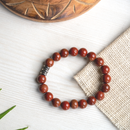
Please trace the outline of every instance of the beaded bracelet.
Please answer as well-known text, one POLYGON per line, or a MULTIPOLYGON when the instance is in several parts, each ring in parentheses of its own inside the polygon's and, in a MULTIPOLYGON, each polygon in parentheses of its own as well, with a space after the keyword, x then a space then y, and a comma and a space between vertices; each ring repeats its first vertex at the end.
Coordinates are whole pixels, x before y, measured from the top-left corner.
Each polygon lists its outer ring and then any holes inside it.
POLYGON ((111 77, 107 74, 110 72, 110 68, 106 65, 104 65, 104 60, 100 57, 96 58, 96 54, 93 52, 89 52, 89 54, 85 48, 81 48, 78 52, 78 49, 74 47, 72 47, 69 51, 66 49, 62 49, 60 53, 56 52, 53 54, 52 58, 48 58, 43 66, 42 70, 40 74, 37 79, 40 84, 39 90, 43 93, 45 93, 45 99, 48 101, 52 101, 52 103, 54 107, 58 107, 61 106, 63 110, 67 110, 71 107, 70 106, 74 109, 75 109, 79 106, 81 108, 86 108, 87 106, 87 104, 92 105, 94 105, 96 103, 96 99, 99 100, 105 99, 104 98, 104 92, 108 92, 110 90, 110 86, 106 83, 109 83, 111 81, 111 77), (82 57, 88 57, 89 61, 94 61, 97 66, 101 67, 101 71, 103 75, 102 76, 102 81, 103 83, 101 91, 98 91, 95 96, 96 97, 92 96, 88 97, 88 100, 82 99, 78 102, 78 101, 74 99, 69 103, 68 101, 64 101, 61 103, 60 99, 56 98, 53 98, 53 94, 50 92, 48 92, 48 86, 45 84, 46 80, 46 76, 49 70, 49 68, 53 66, 54 62, 54 61, 58 61, 62 58, 60 57, 66 58, 69 54, 70 52, 70 55, 75 56, 79 54, 82 57))

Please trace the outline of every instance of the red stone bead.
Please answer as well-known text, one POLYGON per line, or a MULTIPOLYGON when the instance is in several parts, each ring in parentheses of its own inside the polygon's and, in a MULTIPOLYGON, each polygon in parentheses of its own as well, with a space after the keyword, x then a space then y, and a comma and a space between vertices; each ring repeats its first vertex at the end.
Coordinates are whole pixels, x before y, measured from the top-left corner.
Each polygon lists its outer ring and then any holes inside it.
POLYGON ((72 47, 69 52, 72 56, 76 56, 78 53, 78 49, 74 47, 72 47))
POLYGON ((69 55, 69 51, 66 49, 62 49, 60 53, 61 57, 65 57, 64 58, 68 56, 69 55))
POLYGON ((102 88, 102 92, 108 92, 110 90, 110 86, 107 84, 103 84, 102 88))
POLYGON ((94 105, 96 102, 96 98, 92 96, 90 96, 87 101, 88 104, 90 105, 94 105))
POLYGON ((79 51, 80 56, 85 57, 87 54, 88 53, 86 49, 85 48, 81 48, 79 51))
POLYGON ((53 60, 55 61, 59 61, 61 58, 60 54, 57 52, 56 51, 53 55, 53 60))
POLYGON ((52 67, 54 63, 54 60, 50 58, 49 57, 46 61, 46 65, 49 67, 52 67))
POLYGON ((104 64, 104 60, 103 59, 99 57, 100 58, 96 58, 95 61, 96 65, 98 66, 102 66, 104 64))
POLYGON ((41 84, 39 88, 41 93, 46 93, 48 90, 48 86, 46 84, 42 84, 42 86, 41 84))
POLYGON ((37 79, 39 83, 45 83, 46 81, 46 76, 42 75, 39 75, 37 79))
POLYGON ((102 73, 104 74, 108 74, 110 72, 110 68, 106 65, 103 65, 101 68, 102 73))
POLYGON ((51 101, 53 98, 53 94, 51 92, 47 92, 46 94, 45 92, 45 98, 47 101, 51 101))
POLYGON ((89 52, 87 55, 87 56, 90 61, 94 61, 96 58, 96 54, 93 52, 89 52))
POLYGON ((78 106, 78 101, 74 99, 70 102, 70 106, 74 109, 76 109, 78 106))
POLYGON ((61 105, 62 109, 67 110, 70 108, 70 105, 68 101, 65 101, 61 103, 61 105))
POLYGON ((111 80, 111 76, 107 74, 106 74, 102 76, 102 81, 105 83, 109 83, 111 80))
POLYGON ((55 107, 59 107, 61 104, 61 103, 60 99, 56 98, 55 97, 52 101, 53 106, 55 107))
POLYGON ((95 99, 102 100, 104 99, 104 93, 102 91, 98 91, 95 97, 97 98, 95 99))
POLYGON ((87 101, 83 99, 81 99, 78 104, 80 108, 86 108, 87 106, 87 101))

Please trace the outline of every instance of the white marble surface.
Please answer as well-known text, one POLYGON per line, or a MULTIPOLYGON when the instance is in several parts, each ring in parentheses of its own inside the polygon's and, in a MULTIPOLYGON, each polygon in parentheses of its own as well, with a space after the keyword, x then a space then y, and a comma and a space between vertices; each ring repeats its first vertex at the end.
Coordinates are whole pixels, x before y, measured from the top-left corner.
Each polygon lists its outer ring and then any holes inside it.
MULTIPOLYGON (((37 91, 38 85, 35 81, 44 60, 50 56, 51 56, 53 52, 58 51, 62 48, 66 48, 68 49, 73 46, 78 48, 85 47, 90 51, 99 52, 108 45, 118 36, 130 26, 130 0, 101 0, 101 2, 88 12, 79 17, 69 21, 54 23, 40 23, 27 20, 19 17, 13 14, 6 9, 0 4, 0 88, 2 88, 2 91, 0 91, 0 113, 4 111, 10 107, 16 104, 16 108, 12 111, 0 121, 0 130, 15 130, 22 127, 29 126, 28 130, 117 130, 117 128, 108 120, 106 116, 101 113, 95 106, 89 106, 85 109, 81 109, 64 111, 58 108, 51 107, 51 104, 42 99, 43 95, 37 91)), ((73 78, 74 75, 86 64, 85 60, 79 57, 72 58, 71 56, 66 59, 63 59, 59 62, 55 63, 54 67, 50 69, 50 71, 47 77, 47 82, 49 89, 54 95, 54 97, 59 97, 62 101, 67 100, 69 101, 74 98, 78 100, 85 97, 83 92, 73 78)))

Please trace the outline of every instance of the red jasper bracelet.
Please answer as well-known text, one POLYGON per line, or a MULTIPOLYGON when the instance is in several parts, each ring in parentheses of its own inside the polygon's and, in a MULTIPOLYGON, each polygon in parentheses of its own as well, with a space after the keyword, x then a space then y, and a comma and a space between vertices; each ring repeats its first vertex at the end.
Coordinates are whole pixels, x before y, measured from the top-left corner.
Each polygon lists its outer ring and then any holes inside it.
POLYGON ((63 108, 61 109, 67 110, 71 107, 70 106, 74 109, 75 109, 79 106, 81 108, 86 108, 87 106, 87 104, 92 105, 94 105, 96 103, 96 99, 99 100, 105 99, 104 98, 104 93, 109 91, 110 90, 110 86, 107 84, 111 81, 111 77, 107 74, 110 72, 110 68, 106 65, 104 65, 104 60, 100 57, 96 58, 96 54, 93 52, 89 52, 89 54, 85 48, 81 48, 78 52, 78 49, 74 47, 72 47, 69 51, 66 49, 62 49, 60 53, 56 52, 53 54, 52 58, 48 58, 43 66, 42 70, 39 75, 37 80, 39 81, 37 82, 41 84, 39 90, 43 93, 45 93, 45 99, 48 101, 52 101, 52 103, 54 107, 58 107, 60 106, 63 108), (49 68, 53 66, 54 62, 55 61, 59 61, 61 58, 62 57, 64 58, 68 56, 69 54, 73 56, 75 56, 79 54, 82 57, 88 57, 89 61, 94 61, 97 66, 101 67, 101 71, 103 75, 102 76, 102 82, 103 82, 101 91, 98 91, 95 96, 96 97, 92 96, 88 97, 88 100, 82 99, 78 102, 78 101, 74 99, 69 103, 68 101, 64 101, 61 103, 60 99, 56 98, 53 98, 53 94, 50 92, 48 92, 48 86, 45 84, 46 80, 46 76, 49 70, 49 68))

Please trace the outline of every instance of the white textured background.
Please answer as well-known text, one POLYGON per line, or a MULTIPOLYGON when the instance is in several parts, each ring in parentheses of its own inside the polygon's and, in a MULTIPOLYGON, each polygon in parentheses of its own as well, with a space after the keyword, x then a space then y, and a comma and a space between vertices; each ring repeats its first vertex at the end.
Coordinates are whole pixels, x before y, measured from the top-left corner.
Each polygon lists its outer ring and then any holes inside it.
MULTIPOLYGON (((89 106, 85 109, 80 109, 64 111, 58 108, 51 107, 51 103, 46 102, 42 97, 44 96, 37 91, 38 85, 35 81, 43 62, 47 58, 52 55, 53 52, 58 51, 63 48, 67 48, 68 49, 73 46, 79 48, 84 47, 88 49, 88 51, 93 51, 97 53, 99 52, 109 44, 118 36, 130 26, 130 0, 101 0, 101 2, 88 12, 81 16, 69 21, 54 23, 40 23, 26 20, 15 15, 10 12, 1 5, 0 6, 0 88, 2 88, 2 91, 0 91, 0 113, 4 111, 14 105, 18 105, 11 112, 0 121, 0 130, 15 130, 22 127, 29 126, 28 130, 117 130, 109 120, 94 106, 89 106)), ((85 97, 83 92, 73 78, 74 75, 86 64, 85 60, 79 57, 73 57, 69 56, 69 57, 58 62, 50 70, 47 77, 47 82, 49 89, 54 95, 54 97, 59 97, 62 101, 67 100, 69 101, 74 98, 78 100, 85 97)))

